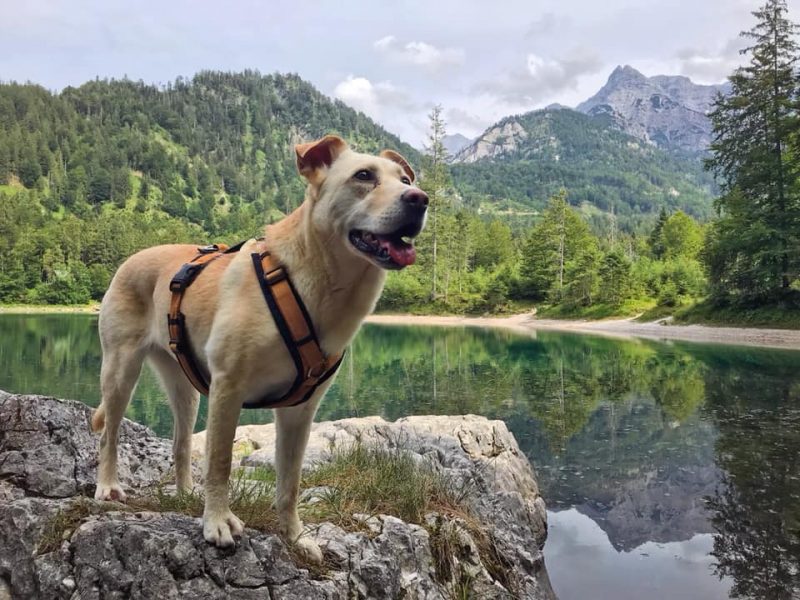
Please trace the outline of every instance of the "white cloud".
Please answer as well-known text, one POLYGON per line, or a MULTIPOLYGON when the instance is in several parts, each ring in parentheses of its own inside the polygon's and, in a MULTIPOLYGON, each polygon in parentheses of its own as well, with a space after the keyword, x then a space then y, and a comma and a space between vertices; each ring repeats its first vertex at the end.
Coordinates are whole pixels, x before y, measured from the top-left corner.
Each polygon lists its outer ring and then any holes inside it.
POLYGON ((385 52, 389 50, 391 47, 397 43, 396 37, 392 35, 388 35, 374 42, 373 46, 378 50, 385 52))
POLYGON ((479 84, 478 89, 482 92, 494 95, 509 104, 524 106, 532 106, 567 90, 575 90, 583 76, 596 73, 603 65, 596 54, 581 50, 577 50, 562 58, 550 58, 531 53, 526 56, 525 67, 516 69, 496 79, 479 84))
POLYGON ((571 25, 571 19, 565 16, 556 14, 552 12, 547 12, 542 14, 531 22, 525 35, 529 39, 538 39, 555 34, 560 30, 564 30, 571 25))
POLYGON ((457 48, 439 48, 431 44, 420 41, 411 41, 403 43, 394 36, 388 35, 374 42, 373 47, 391 60, 400 63, 419 67, 435 73, 449 67, 461 66, 464 62, 464 50, 457 48))
POLYGON ((679 62, 678 68, 680 73, 689 77, 697 83, 718 83, 725 79, 739 66, 746 62, 747 58, 738 52, 747 42, 737 37, 730 40, 721 48, 711 51, 706 49, 690 48, 684 48, 677 53, 677 58, 679 62))
POLYGON ((340 82, 334 89, 334 96, 353 108, 371 116, 375 115, 378 111, 378 105, 376 92, 372 83, 366 78, 349 75, 346 79, 340 82))
POLYGON ((373 83, 367 78, 349 75, 334 88, 334 96, 354 108, 376 119, 387 109, 406 111, 413 111, 419 108, 403 90, 397 87, 389 81, 384 81, 373 83))
POLYGON ((457 107, 453 107, 446 110, 446 123, 448 127, 448 131, 452 133, 461 133, 465 135, 472 136, 486 129, 493 121, 492 116, 487 116, 484 110, 480 111, 484 114, 481 116, 472 111, 457 107))
POLYGON ((391 132, 399 135, 402 139, 413 143, 422 138, 422 134, 425 130, 424 116, 427 106, 414 101, 405 90, 388 81, 373 82, 364 77, 358 77, 351 74, 337 84, 332 92, 334 96, 352 108, 360 111, 379 122, 391 132))

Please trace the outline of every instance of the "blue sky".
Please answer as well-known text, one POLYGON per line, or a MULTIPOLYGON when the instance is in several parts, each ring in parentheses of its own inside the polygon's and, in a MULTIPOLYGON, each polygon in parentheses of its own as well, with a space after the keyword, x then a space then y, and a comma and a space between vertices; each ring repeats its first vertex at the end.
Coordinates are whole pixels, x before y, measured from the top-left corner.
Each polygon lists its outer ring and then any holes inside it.
MULTIPOLYGON (((704 83, 720 82, 740 61, 738 32, 749 27, 760 0, 592 0, 396 1, 391 3, 314 0, 259 2, 252 0, 196 1, 39 0, 0 0, 0 80, 33 81, 55 91, 97 77, 128 77, 159 84, 206 69, 296 72, 325 92, 370 115, 409 142, 419 146, 424 138, 429 110, 435 102, 444 106, 449 132, 475 136, 498 118, 558 102, 573 106, 596 92, 617 64, 630 64, 646 74, 682 74, 704 83)), ((800 20, 800 0, 789 0, 790 16, 800 20)))

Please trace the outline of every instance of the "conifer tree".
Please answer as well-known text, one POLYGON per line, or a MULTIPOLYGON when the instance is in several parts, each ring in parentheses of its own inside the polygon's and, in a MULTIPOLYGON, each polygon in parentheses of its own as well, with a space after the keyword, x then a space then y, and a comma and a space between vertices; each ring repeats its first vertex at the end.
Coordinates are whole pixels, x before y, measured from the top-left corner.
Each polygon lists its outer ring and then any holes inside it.
POLYGON ((741 35, 753 41, 742 53, 751 56, 748 64, 736 70, 730 78, 731 95, 718 97, 711 115, 714 137, 707 166, 719 179, 723 193, 717 205, 722 217, 715 229, 707 249, 707 260, 713 285, 718 294, 770 298, 789 288, 800 269, 800 257, 797 249, 800 242, 800 192, 797 183, 800 172, 800 150, 797 146, 798 120, 798 79, 796 71, 798 46, 794 38, 797 26, 788 19, 786 0, 768 0, 764 6, 753 13, 757 20, 756 26, 741 35))
POLYGON ((446 206, 447 199, 446 192, 449 176, 447 166, 448 153, 444 145, 443 140, 446 134, 441 105, 436 105, 429 114, 430 126, 428 141, 424 158, 422 175, 420 186, 429 196, 429 204, 428 215, 431 240, 431 299, 435 300, 439 293, 438 270, 439 262, 438 247, 442 233, 441 212, 446 206))

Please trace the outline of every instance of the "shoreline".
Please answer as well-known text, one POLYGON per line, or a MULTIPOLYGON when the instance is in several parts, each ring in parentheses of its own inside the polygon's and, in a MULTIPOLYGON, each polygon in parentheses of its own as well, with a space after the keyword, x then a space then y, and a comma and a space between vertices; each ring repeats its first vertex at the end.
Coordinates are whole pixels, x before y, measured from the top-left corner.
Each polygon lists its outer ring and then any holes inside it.
POLYGON ((44 314, 99 314, 100 302, 87 305, 0 305, 0 314, 27 314, 31 315, 44 314))
MULTIPOLYGON (((539 331, 557 331, 596 335, 619 339, 630 339, 673 340, 700 343, 711 343, 793 350, 800 350, 800 330, 745 327, 720 327, 705 325, 669 325, 658 322, 639 322, 629 318, 622 318, 603 320, 578 320, 538 319, 531 312, 504 317, 497 316, 479 317, 396 314, 375 314, 368 316, 365 322, 388 325, 406 325, 499 328, 529 335, 539 331)), ((72 306, 46 306, 16 305, 0 306, 0 314, 98 314, 99 304, 72 306)))
POLYGON ((657 322, 642 323, 629 319, 615 319, 594 321, 574 320, 539 319, 529 313, 505 317, 420 316, 412 315, 370 315, 365 321, 369 323, 393 325, 457 326, 502 328, 520 333, 533 334, 538 330, 567 332, 596 335, 619 339, 632 339, 639 338, 663 341, 670 340, 796 350, 800 350, 800 330, 721 327, 702 325, 668 325, 657 322))

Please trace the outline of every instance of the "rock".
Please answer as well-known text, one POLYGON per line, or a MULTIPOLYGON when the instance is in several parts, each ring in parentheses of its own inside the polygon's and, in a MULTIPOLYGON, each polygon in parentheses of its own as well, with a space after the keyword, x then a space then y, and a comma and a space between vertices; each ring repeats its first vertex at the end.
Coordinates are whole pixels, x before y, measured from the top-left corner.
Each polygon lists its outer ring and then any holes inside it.
MULTIPOLYGON (((491 529, 493 540, 498 550, 513 566, 513 571, 520 576, 520 586, 530 598, 542 597, 542 589, 549 589, 541 551, 547 535, 545 502, 541 497, 531 466, 503 422, 472 415, 459 416, 412 416, 389 423, 378 416, 317 423, 313 425, 304 461, 304 469, 310 469, 329 458, 332 449, 356 443, 379 445, 391 450, 398 449, 429 462, 458 486, 471 490, 467 499, 476 516, 491 529)), ((241 426, 236 431, 235 444, 257 449, 239 460, 246 467, 274 467, 275 428, 273 424, 241 426)), ((193 448, 196 456, 201 456, 205 443, 205 432, 194 435, 193 448)), ((365 552, 351 535, 348 555, 364 558, 365 552)), ((336 545, 336 552, 341 558, 342 548, 336 545)))
POLYGON ((453 157, 461 150, 470 144, 473 141, 460 133, 456 133, 451 135, 446 135, 442 138, 442 142, 449 156, 453 157))
POLYGON ((710 120, 707 115, 717 94, 729 92, 729 85, 699 85, 682 76, 664 76, 646 77, 631 66, 620 66, 615 69, 602 89, 592 97, 578 106, 577 110, 598 118, 608 119, 620 130, 634 137, 668 150, 677 150, 694 154, 706 152, 712 140, 712 129, 710 120))
MULTIPOLYGON (((325 553, 327 568, 319 575, 296 563, 286 543, 277 535, 248 529, 233 549, 219 549, 204 542, 199 519, 178 513, 134 512, 122 505, 100 504, 84 496, 92 493, 98 435, 89 433, 88 422, 91 410, 78 403, 37 396, 0 395, 0 599, 188 598, 195 599, 334 599, 371 598, 445 599, 453 596, 456 584, 468 585, 472 598, 555 598, 547 578, 540 549, 546 536, 544 506, 530 467, 503 423, 478 417, 411 417, 390 424, 377 417, 315 424, 307 465, 327 459, 331 445, 361 440, 411 452, 419 460, 429 461, 456 481, 469 482, 471 509, 484 526, 481 534, 462 520, 431 513, 423 525, 407 523, 391 515, 363 515, 364 529, 350 533, 330 523, 319 523, 314 534, 325 553), (490 540, 506 564, 503 577, 485 561, 479 545, 490 540), (450 566, 451 573, 437 566, 437 558, 450 566), (447 553, 440 550, 445 539, 447 553)), ((124 482, 133 492, 162 480, 170 470, 170 443, 141 426, 125 421, 120 460, 124 482)), ((236 439, 254 452, 238 460, 252 466, 272 462, 273 425, 240 427, 236 439)), ((309 503, 325 492, 325 487, 305 491, 309 503)), ((202 448, 203 434, 196 435, 195 445, 202 448)))
POLYGON ((453 159, 455 162, 468 163, 478 162, 485 159, 491 159, 513 154, 529 136, 528 131, 513 117, 508 117, 488 129, 475 140, 462 147, 453 159))
MULTIPOLYGON (((40 396, 12 395, 0 391, 0 478, 31 495, 55 498, 63 498, 94 492, 97 463, 98 436, 92 433, 89 425, 92 409, 81 403, 40 396)), ((123 485, 136 489, 149 485, 164 475, 171 465, 171 443, 159 437, 142 425, 124 419, 120 432, 119 475, 123 485)), ((4 494, 0 488, 0 499, 4 494)))

